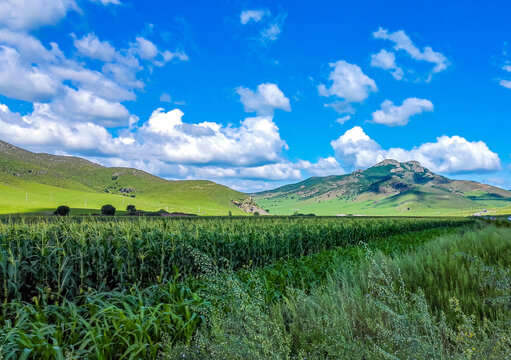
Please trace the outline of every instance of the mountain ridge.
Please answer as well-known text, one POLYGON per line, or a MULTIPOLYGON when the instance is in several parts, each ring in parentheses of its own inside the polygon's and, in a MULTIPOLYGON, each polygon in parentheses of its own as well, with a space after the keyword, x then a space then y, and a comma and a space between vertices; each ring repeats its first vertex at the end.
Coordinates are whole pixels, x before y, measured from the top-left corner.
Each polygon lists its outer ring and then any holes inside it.
POLYGON ((467 215, 473 210, 511 206, 511 192, 497 187, 466 180, 454 180, 432 172, 416 161, 399 162, 392 159, 386 159, 365 170, 357 170, 348 174, 309 178, 294 184, 290 184, 274 189, 252 194, 255 200, 260 206, 274 214, 294 213, 294 211, 315 213, 322 215, 332 215, 349 212, 355 212, 366 215, 441 214, 461 212, 467 215))

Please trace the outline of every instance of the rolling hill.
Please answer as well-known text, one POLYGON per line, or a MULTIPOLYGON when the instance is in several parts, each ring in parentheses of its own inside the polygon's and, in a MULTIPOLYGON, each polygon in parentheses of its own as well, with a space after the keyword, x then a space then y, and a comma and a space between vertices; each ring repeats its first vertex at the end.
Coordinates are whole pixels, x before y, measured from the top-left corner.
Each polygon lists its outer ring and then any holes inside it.
POLYGON ((105 167, 77 157, 33 153, 0 141, 0 213, 14 213, 39 212, 53 210, 60 205, 69 205, 74 213, 98 212, 103 204, 112 204, 119 210, 125 210, 128 204, 133 204, 139 209, 153 211, 164 209, 170 212, 176 211, 206 215, 226 215, 230 211, 235 215, 257 210, 249 196, 213 182, 198 180, 169 181, 137 169, 105 167))
POLYGON ((254 200, 264 209, 272 214, 313 213, 319 215, 352 214, 369 215, 468 215, 491 208, 494 213, 511 212, 511 191, 471 181, 452 180, 428 170, 415 161, 400 163, 395 160, 385 160, 366 170, 358 170, 350 174, 310 178, 295 184, 286 185, 273 190, 253 194, 254 200))

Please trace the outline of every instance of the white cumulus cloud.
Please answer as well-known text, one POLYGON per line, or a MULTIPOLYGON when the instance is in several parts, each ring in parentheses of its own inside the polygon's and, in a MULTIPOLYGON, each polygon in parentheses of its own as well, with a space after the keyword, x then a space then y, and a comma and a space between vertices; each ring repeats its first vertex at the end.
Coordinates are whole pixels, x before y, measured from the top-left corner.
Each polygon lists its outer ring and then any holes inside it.
POLYGON ((500 80, 499 84, 504 87, 511 89, 511 80, 502 80, 504 79, 500 80))
POLYGON ((238 87, 236 90, 244 107, 246 112, 255 112, 260 115, 272 115, 275 109, 281 109, 289 112, 291 109, 289 100, 279 88, 276 84, 270 83, 259 84, 255 92, 245 87, 238 87))
POLYGON ((57 90, 60 84, 54 77, 37 66, 32 65, 14 48, 0 45, 0 94, 12 98, 28 101, 36 101, 47 100, 57 93, 57 90))
POLYGON ((72 35, 74 39, 74 45, 79 52, 84 55, 92 59, 98 59, 104 61, 111 61, 118 56, 116 49, 107 41, 100 41, 97 36, 92 33, 90 33, 80 39, 78 39, 73 33, 72 35))
POLYGON ((384 49, 382 49, 379 53, 371 55, 371 66, 381 68, 385 70, 391 70, 391 74, 393 75, 396 80, 401 80, 403 77, 403 69, 397 66, 395 59, 395 54, 384 49))
POLYGON ((30 30, 45 25, 53 24, 57 22, 65 16, 69 10, 80 10, 74 0, 47 0, 43 1, 39 0, 2 0, 0 3, 0 24, 12 29, 19 30, 30 30))
POLYGON ((434 107, 432 102, 426 99, 421 99, 413 97, 404 100, 400 106, 396 105, 391 100, 385 100, 381 105, 381 109, 372 113, 372 121, 375 123, 391 126, 403 126, 407 124, 412 116, 419 114, 425 111, 433 111, 434 107))
POLYGON ((260 116, 247 118, 241 122, 239 127, 226 126, 211 122, 204 122, 196 124, 183 123, 182 119, 183 113, 177 109, 167 112, 157 108, 153 113, 146 124, 139 131, 139 135, 143 137, 145 145, 149 148, 153 148, 152 152, 159 158, 168 162, 191 164, 226 163, 237 165, 255 165, 279 161, 282 148, 287 148, 286 144, 280 137, 279 130, 271 116, 260 116))
POLYGON ((334 63, 330 63, 330 67, 334 69, 329 73, 329 80, 333 82, 329 88, 323 84, 318 85, 318 91, 321 96, 329 97, 334 96, 343 100, 328 104, 333 107, 339 112, 354 112, 350 105, 352 103, 359 103, 364 101, 368 97, 370 93, 378 90, 375 81, 362 72, 361 68, 357 65, 349 63, 343 60, 341 60, 334 63))
POLYGON ((500 170, 501 164, 498 154, 492 152, 483 141, 469 141, 459 136, 443 136, 437 137, 436 142, 426 143, 408 150, 397 148, 384 149, 375 141, 368 136, 361 127, 355 126, 337 139, 331 142, 336 157, 342 164, 352 168, 367 168, 385 159, 395 159, 399 161, 405 161, 414 160, 418 161, 424 166, 434 172, 447 173, 486 172, 500 170))
MULTIPOLYGON (((434 51, 430 46, 425 46, 422 50, 417 47, 403 30, 392 32, 390 32, 386 29, 380 28, 373 33, 373 36, 378 39, 388 40, 394 43, 393 49, 396 51, 403 51, 408 54, 411 58, 415 60, 428 62, 434 64, 434 66, 431 73, 438 73, 446 69, 450 64, 447 58, 442 53, 434 51)), ((428 81, 431 77, 431 74, 428 79, 428 81)))

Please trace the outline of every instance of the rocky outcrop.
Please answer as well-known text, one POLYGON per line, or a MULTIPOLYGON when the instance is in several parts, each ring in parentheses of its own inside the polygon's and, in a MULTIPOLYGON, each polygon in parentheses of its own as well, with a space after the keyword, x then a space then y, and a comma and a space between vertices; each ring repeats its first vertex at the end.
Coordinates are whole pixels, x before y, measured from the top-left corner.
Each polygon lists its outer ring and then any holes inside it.
POLYGON ((121 193, 129 194, 134 192, 137 190, 134 188, 129 187, 127 188, 120 188, 119 191, 121 193))
POLYGON ((411 171, 416 172, 417 172, 421 173, 425 171, 425 170, 418 161, 408 161, 403 164, 409 165, 411 171))
POLYGON ((391 159, 386 159, 375 165, 373 166, 376 167, 377 167, 389 165, 400 166, 400 164, 397 160, 391 159))
POLYGON ((252 197, 248 197, 243 201, 231 200, 232 203, 239 208, 245 212, 255 214, 253 213, 258 213, 261 215, 266 215, 269 213, 268 212, 262 209, 253 201, 252 197))

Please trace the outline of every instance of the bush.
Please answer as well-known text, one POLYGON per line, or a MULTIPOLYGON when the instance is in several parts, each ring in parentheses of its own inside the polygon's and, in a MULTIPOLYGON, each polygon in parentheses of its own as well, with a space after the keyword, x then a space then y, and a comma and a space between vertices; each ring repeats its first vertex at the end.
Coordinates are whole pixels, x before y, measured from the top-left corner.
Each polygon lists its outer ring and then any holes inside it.
POLYGON ((102 206, 101 211, 102 215, 111 216, 112 216, 115 214, 116 208, 113 206, 109 204, 102 206))
POLYGON ((130 215, 135 215, 136 213, 136 209, 135 205, 128 205, 126 209, 130 215))
POLYGON ((59 216, 68 216, 70 211, 70 209, 68 206, 62 205, 61 204, 53 213, 54 215, 59 216))

